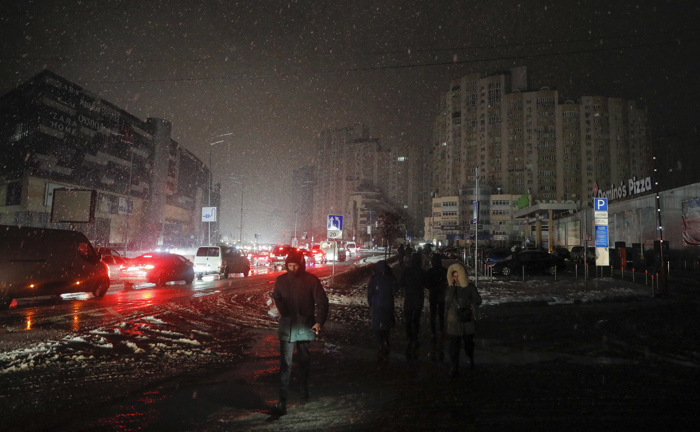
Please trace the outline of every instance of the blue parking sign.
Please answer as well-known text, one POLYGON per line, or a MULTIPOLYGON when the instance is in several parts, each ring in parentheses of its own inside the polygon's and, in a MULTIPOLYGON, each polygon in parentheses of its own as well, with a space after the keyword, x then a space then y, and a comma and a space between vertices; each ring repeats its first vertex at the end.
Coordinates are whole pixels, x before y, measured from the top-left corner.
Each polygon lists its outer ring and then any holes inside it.
POLYGON ((594 210, 597 211, 608 211, 608 202, 607 198, 594 198, 594 210))

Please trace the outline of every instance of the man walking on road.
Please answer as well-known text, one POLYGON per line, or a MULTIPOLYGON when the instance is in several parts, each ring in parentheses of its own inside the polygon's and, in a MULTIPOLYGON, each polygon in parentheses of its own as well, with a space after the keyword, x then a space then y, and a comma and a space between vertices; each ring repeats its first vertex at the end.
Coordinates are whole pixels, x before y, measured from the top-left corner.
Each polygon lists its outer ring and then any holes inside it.
POLYGON ((308 378, 310 360, 309 353, 309 344, 320 332, 327 318, 328 310, 328 298, 318 278, 314 275, 305 271, 305 263, 303 255, 297 251, 291 251, 285 261, 287 272, 276 279, 274 290, 271 296, 280 314, 278 333, 280 344, 280 388, 279 401, 274 408, 275 414, 280 415, 286 414, 286 407, 291 374, 291 369, 294 346, 296 345, 300 369, 301 391, 301 399, 304 404, 309 399, 308 378))

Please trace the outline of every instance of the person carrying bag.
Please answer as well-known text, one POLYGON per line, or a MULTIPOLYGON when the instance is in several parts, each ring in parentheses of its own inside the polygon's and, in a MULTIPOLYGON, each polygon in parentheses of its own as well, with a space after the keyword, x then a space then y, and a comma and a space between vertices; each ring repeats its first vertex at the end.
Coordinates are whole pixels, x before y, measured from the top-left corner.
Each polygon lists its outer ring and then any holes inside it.
POLYGON ((462 343, 469 362, 470 368, 474 369, 474 349, 475 321, 477 317, 478 306, 481 304, 482 300, 475 285, 469 282, 467 270, 462 263, 454 263, 447 269, 447 276, 449 284, 446 294, 447 318, 446 332, 450 337, 449 351, 451 363, 450 375, 455 378, 459 373, 459 364, 460 350, 462 343))

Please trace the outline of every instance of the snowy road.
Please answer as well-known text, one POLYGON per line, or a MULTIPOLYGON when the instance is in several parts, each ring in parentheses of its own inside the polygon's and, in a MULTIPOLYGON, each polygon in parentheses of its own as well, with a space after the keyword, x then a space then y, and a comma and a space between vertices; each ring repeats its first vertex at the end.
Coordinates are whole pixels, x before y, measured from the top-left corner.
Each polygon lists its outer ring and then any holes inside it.
MULTIPOLYGON (((656 302, 649 297, 649 288, 604 277, 585 285, 573 279, 555 281, 550 277, 535 277, 524 283, 513 279, 481 280, 479 288, 485 304, 477 341, 478 370, 456 384, 447 381, 447 363, 432 363, 424 349, 420 361, 408 365, 400 354, 404 336, 400 321, 392 335, 397 348, 386 367, 376 367, 374 340, 367 327, 367 308, 361 283, 338 290, 327 287, 331 303, 331 319, 324 329, 324 337, 313 345, 313 402, 303 408, 293 399, 289 415, 271 424, 266 410, 275 401, 277 360, 276 324, 267 314, 266 300, 273 276, 259 275, 246 280, 206 281, 184 294, 185 287, 137 290, 115 306, 88 299, 60 305, 22 305, 10 314, 33 309, 59 309, 52 320, 49 313, 26 330, 3 331, 0 337, 0 408, 5 415, 0 420, 0 430, 131 430, 135 429, 219 431, 228 430, 416 430, 482 426, 487 430, 512 430, 519 425, 536 426, 544 422, 543 430, 575 430, 578 423, 596 431, 607 421, 618 428, 629 424, 655 426, 669 421, 698 423, 689 408, 699 402, 692 383, 698 380, 698 332, 692 324, 698 310, 697 300, 656 302), (76 331, 71 328, 70 307, 79 303, 91 306, 81 307, 76 331)), ((401 318, 401 299, 397 299, 397 317, 401 318)))

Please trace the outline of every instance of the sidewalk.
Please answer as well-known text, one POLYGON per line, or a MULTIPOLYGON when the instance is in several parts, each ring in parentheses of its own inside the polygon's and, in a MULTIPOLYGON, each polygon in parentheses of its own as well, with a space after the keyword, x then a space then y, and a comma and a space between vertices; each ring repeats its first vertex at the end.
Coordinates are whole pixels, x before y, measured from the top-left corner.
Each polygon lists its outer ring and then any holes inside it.
MULTIPOLYGON (((392 334, 394 350, 388 363, 377 364, 374 339, 368 327, 366 308, 351 301, 334 305, 322 339, 312 344, 311 401, 305 405, 299 404, 295 364, 287 416, 276 418, 268 413, 277 398, 278 344, 274 330, 253 330, 255 343, 246 350, 244 358, 229 370, 185 376, 176 382, 165 383, 66 426, 60 430, 128 430, 139 426, 142 430, 245 431, 486 430, 539 430, 543 431, 580 430, 695 430, 700 424, 700 417, 696 413, 700 400, 697 384, 700 380, 700 331, 697 327, 698 297, 677 296, 666 299, 634 297, 605 302, 548 305, 538 302, 496 304, 484 306, 478 328, 475 371, 464 369, 457 380, 448 379, 448 363, 433 362, 424 348, 417 362, 407 362, 403 356, 404 334, 401 319, 392 334)), ((425 348, 428 341, 427 320, 424 316, 422 339, 425 348)), ((348 296, 361 294, 362 286, 349 290, 348 296)))

